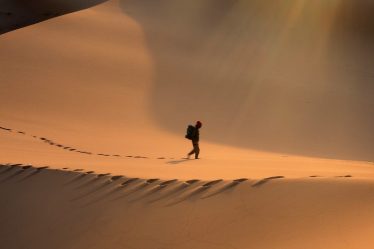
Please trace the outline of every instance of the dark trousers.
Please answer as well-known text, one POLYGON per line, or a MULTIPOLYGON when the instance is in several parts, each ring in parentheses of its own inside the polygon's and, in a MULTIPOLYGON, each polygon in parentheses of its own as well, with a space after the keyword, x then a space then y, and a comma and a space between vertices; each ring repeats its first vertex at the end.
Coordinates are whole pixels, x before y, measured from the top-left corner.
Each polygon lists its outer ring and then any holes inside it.
POLYGON ((188 155, 192 155, 195 154, 195 159, 197 159, 199 155, 200 151, 199 144, 200 143, 196 142, 193 141, 192 143, 193 147, 192 151, 189 153, 188 154, 188 155))

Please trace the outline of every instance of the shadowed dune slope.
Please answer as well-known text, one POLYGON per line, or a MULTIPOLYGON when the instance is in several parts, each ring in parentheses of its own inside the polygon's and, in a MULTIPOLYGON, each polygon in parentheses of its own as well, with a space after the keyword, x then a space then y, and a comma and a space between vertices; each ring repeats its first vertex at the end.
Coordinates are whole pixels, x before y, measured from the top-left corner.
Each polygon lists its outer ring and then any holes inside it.
POLYGON ((0 3, 0 34, 4 33, 33 24, 52 18, 69 13, 77 11, 88 8, 106 1, 107 0, 87 0, 83 1, 69 0, 39 0, 35 1, 23 0, 2 0, 0 3))
POLYGON ((305 179, 293 180, 274 178, 260 185, 254 185, 259 180, 218 181, 206 182, 193 180, 185 182, 175 180, 171 181, 154 179, 134 179, 122 178, 104 174, 98 175, 92 172, 75 172, 60 170, 41 169, 39 173, 35 174, 35 168, 7 167, 2 166, 0 170, 0 197, 2 201, 0 208, 1 219, 0 232, 0 241, 3 248, 55 249, 102 248, 178 248, 215 249, 262 248, 298 249, 331 248, 335 249, 352 248, 369 249, 373 243, 374 221, 373 182, 351 178, 337 179, 305 179))
POLYGON ((338 0, 334 1, 314 0, 307 1, 293 0, 289 1, 231 0, 194 0, 190 1, 176 0, 124 0, 120 2, 124 12, 142 24, 155 66, 155 77, 150 104, 151 114, 161 127, 178 133, 186 123, 197 118, 205 121, 205 135, 211 141, 260 150, 311 156, 356 160, 373 160, 374 136, 372 129, 374 125, 374 76, 373 72, 374 64, 374 3, 370 1, 338 0))

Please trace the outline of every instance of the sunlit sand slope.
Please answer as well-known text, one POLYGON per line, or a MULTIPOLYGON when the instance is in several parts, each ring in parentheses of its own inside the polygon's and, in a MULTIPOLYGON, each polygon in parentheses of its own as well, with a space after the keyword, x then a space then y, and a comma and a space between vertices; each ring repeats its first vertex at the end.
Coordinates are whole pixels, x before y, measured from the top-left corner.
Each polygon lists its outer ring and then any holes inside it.
MULTIPOLYGON (((180 143, 186 124, 201 118, 204 124, 203 137, 204 141, 217 142, 257 150, 328 158, 373 161, 373 83, 373 22, 371 12, 373 5, 370 1, 284 1, 168 1, 121 0, 108 2, 82 11, 59 17, 2 35, 0 39, 1 89, 3 96, 0 107, 2 125, 41 134, 86 150, 111 151, 116 155, 125 151, 130 153, 181 154, 184 144, 180 143)), ((70 4, 71 9, 83 8, 83 2, 77 0, 76 5, 70 4)))
MULTIPOLYGON (((141 153, 134 153, 121 149, 109 151, 92 150, 86 145, 79 147, 63 143, 50 137, 37 135, 27 132, 4 127, 0 127, 0 135, 4 143, 0 144, 1 158, 4 162, 12 162, 17 161, 24 164, 45 165, 56 167, 77 167, 104 173, 125 174, 132 177, 147 177, 176 178, 186 180, 190 178, 198 178, 208 180, 219 178, 227 179, 248 177, 249 178, 264 178, 278 176, 289 178, 296 178, 313 176, 336 177, 347 176, 361 178, 374 178, 373 162, 361 162, 310 158, 260 152, 202 143, 203 149, 203 160, 191 160, 179 157, 170 157, 170 151, 175 153, 181 145, 181 153, 183 153, 183 144, 175 138, 164 135, 178 146, 166 153, 161 148, 150 153, 143 149, 141 153)), ((184 145, 185 149, 189 143, 184 145)))
POLYGON ((2 201, 0 208, 2 220, 0 228, 2 247, 38 249, 57 248, 178 248, 224 249, 231 248, 282 248, 286 249, 299 248, 352 248, 369 249, 374 242, 372 235, 374 231, 374 203, 373 198, 374 182, 349 178, 303 178, 291 180, 282 178, 260 179, 239 179, 235 181, 201 181, 193 179, 186 181, 153 178, 147 179, 128 178, 118 175, 96 174, 90 171, 80 172, 16 166, 1 166, 0 171, 0 197, 2 201))

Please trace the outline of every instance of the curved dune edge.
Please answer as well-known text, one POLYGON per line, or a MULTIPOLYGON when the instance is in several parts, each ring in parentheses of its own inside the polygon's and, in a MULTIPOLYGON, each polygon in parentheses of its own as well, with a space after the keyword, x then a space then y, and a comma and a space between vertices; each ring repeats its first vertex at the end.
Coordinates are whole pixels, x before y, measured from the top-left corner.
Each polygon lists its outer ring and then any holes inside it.
POLYGON ((0 166, 0 197, 3 203, 0 207, 0 217, 2 224, 0 231, 3 235, 0 240, 4 248, 124 248, 207 248, 211 249, 236 248, 289 248, 335 248, 370 248, 373 242, 374 222, 373 180, 352 178, 324 178, 282 179, 279 175, 263 179, 249 179, 201 181, 194 179, 184 182, 177 179, 142 179, 106 173, 101 174, 81 169, 51 169, 26 165, 14 164, 0 166))
MULTIPOLYGON (((171 179, 167 179, 153 178, 143 179, 136 177, 128 177, 124 175, 114 175, 110 173, 96 173, 92 170, 88 170, 80 168, 75 169, 66 167, 60 169, 56 168, 53 169, 48 166, 36 166, 30 165, 6 163, 8 164, 0 164, 0 168, 4 168, 0 173, 1 174, 8 175, 1 181, 7 181, 17 177, 19 181, 23 181, 36 175, 46 170, 64 172, 74 175, 75 177, 70 181, 67 184, 81 180, 93 177, 94 179, 107 178, 107 183, 123 186, 139 181, 140 181, 144 184, 149 184, 157 182, 159 187, 164 187, 177 182, 187 186, 197 184, 198 187, 211 187, 219 183, 224 183, 229 184, 223 188, 226 189, 228 186, 233 187, 247 181, 252 182, 251 187, 258 187, 270 181, 278 179, 286 179, 286 176, 271 176, 260 179, 239 178, 230 180, 225 180, 221 179, 209 180, 191 179, 187 180, 171 179)), ((349 178, 354 177, 351 175, 337 175, 336 178, 349 178)), ((319 178, 325 176, 315 175, 306 176, 306 177, 313 178, 319 178)))
POLYGON ((373 179, 372 162, 333 161, 315 158, 299 158, 295 156, 263 154, 244 151, 240 154, 230 154, 226 156, 228 150, 222 149, 220 153, 212 152, 215 148, 206 148, 204 143, 204 154, 202 160, 190 160, 186 158, 181 158, 172 154, 156 154, 151 155, 134 152, 130 153, 120 152, 116 154, 110 153, 99 153, 81 149, 71 145, 67 146, 45 136, 37 136, 21 130, 0 126, 0 130, 12 140, 18 141, 17 147, 30 148, 26 153, 17 152, 10 156, 2 158, 2 162, 8 165, 21 165, 25 166, 36 165, 42 166, 47 165, 54 169, 62 169, 66 167, 73 169, 80 169, 83 165, 86 172, 96 171, 100 174, 109 172, 114 175, 121 175, 125 174, 134 178, 150 179, 156 176, 161 179, 178 179, 182 182, 192 179, 199 179, 207 182, 222 179, 235 181, 235 179, 255 179, 266 182, 275 178, 283 178, 298 179, 306 177, 326 177, 324 178, 351 176, 358 178, 373 179))

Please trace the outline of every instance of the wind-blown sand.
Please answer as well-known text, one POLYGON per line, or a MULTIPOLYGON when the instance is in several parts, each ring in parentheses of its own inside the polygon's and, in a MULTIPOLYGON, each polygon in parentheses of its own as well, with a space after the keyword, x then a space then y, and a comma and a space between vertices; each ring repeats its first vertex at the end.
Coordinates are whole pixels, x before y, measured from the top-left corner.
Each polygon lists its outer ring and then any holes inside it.
POLYGON ((0 109, 0 243, 2 248, 214 248, 372 248, 374 229, 373 112, 374 22, 371 13, 374 7, 370 1, 275 1, 169 1, 94 1, 40 1, 27 4, 22 1, 2 1, 0 7, 0 81, 1 92, 0 109), (192 145, 184 138, 185 126, 197 119, 202 119, 201 160, 182 160, 192 145))
POLYGON ((374 221, 373 181, 353 178, 316 178, 252 180, 224 181, 169 181, 154 179, 129 179, 125 177, 120 178, 109 175, 97 175, 91 172, 85 173, 59 170, 12 167, 1 167, 1 183, 2 247, 8 248, 210 248, 370 248, 373 241, 374 221))

